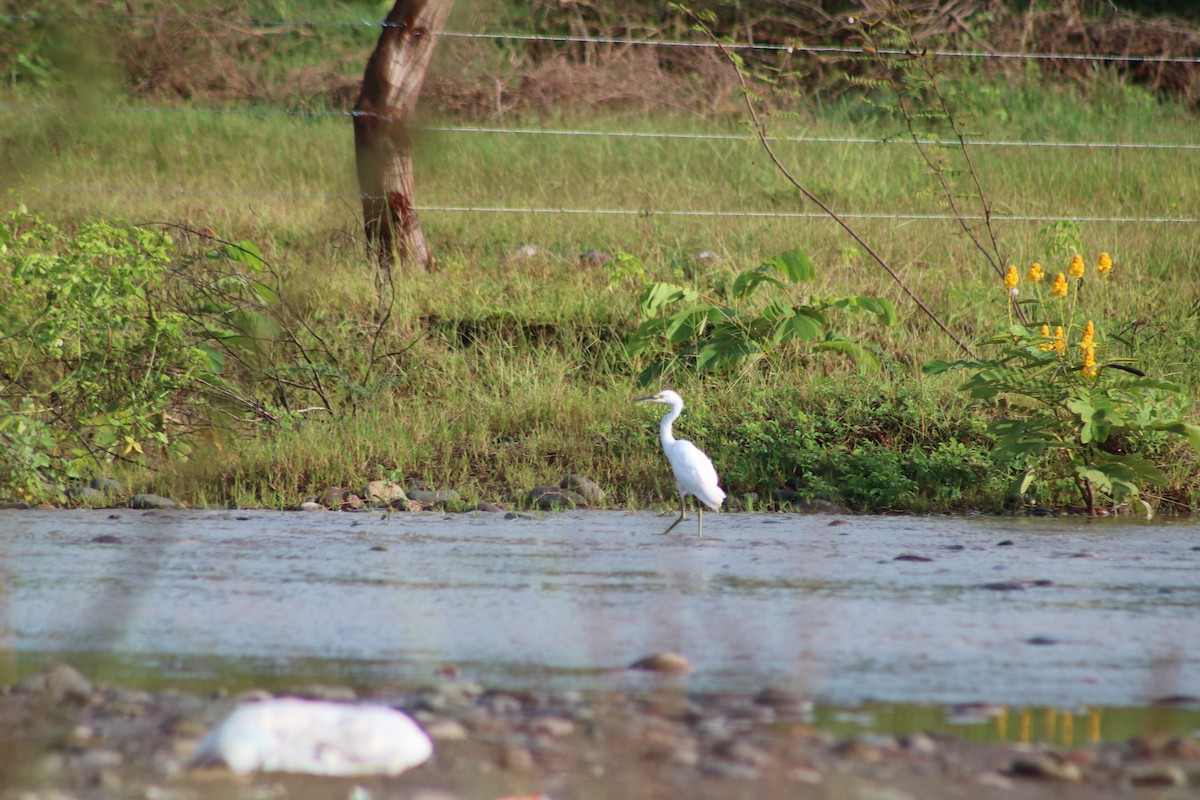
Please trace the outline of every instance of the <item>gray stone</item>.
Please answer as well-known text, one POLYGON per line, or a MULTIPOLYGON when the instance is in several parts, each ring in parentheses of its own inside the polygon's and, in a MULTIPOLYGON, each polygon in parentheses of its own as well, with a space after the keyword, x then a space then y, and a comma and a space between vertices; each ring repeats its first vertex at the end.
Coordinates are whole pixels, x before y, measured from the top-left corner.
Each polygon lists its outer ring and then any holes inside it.
POLYGON ((1010 775, 1070 782, 1078 782, 1083 778, 1078 765, 1052 755, 1040 754, 1028 754, 1015 757, 1010 764, 1007 771, 1010 775))
POLYGON ((90 488, 112 495, 118 495, 125 493, 125 487, 118 481, 114 479, 106 477, 96 477, 91 479, 90 484, 90 488))
POLYGON ((487 513, 495 513, 505 511, 502 507, 494 503, 487 501, 479 501, 475 507, 476 511, 487 513))
POLYGON ((456 504, 461 502, 461 494, 455 490, 434 490, 419 488, 409 490, 408 499, 426 506, 444 506, 456 504))
POLYGON ((532 507, 544 510, 551 510, 567 508, 574 508, 587 503, 582 496, 572 490, 558 487, 540 486, 530 490, 526 497, 526 503, 532 507))
POLYGON ((367 501, 385 504, 391 504, 395 502, 406 502, 408 498, 403 487, 390 481, 375 480, 368 483, 363 494, 367 501))
POLYGON ((1161 763, 1136 766, 1127 770, 1124 777, 1126 782, 1131 786, 1138 787, 1182 787, 1188 784, 1188 776, 1179 765, 1161 763))
POLYGON ((91 699, 93 691, 93 684, 75 668, 65 663, 60 663, 42 670, 26 678, 13 688, 18 692, 35 693, 54 703, 66 701, 75 702, 85 702, 91 699))
POLYGON ((105 503, 109 500, 109 496, 105 493, 89 486, 78 486, 68 488, 64 493, 68 501, 75 504, 85 506, 90 506, 99 505, 105 503))
POLYGON ((128 505, 132 509, 153 510, 176 509, 183 508, 180 504, 171 499, 152 494, 137 494, 130 498, 128 505))
POLYGON ((321 494, 319 502, 327 508, 335 510, 340 509, 350 495, 349 491, 341 487, 331 486, 325 489, 321 494))
POLYGON ((298 505, 295 510, 302 511, 322 511, 327 510, 321 504, 313 501, 307 501, 298 505))
POLYGON ((673 652, 660 652, 641 659, 631 664, 628 669, 652 671, 670 674, 679 674, 691 672, 692 668, 691 664, 683 655, 673 652))
POLYGON ((577 474, 568 474, 560 483, 560 488, 572 490, 580 495, 588 503, 594 505, 600 505, 604 503, 606 494, 595 481, 588 477, 577 474))

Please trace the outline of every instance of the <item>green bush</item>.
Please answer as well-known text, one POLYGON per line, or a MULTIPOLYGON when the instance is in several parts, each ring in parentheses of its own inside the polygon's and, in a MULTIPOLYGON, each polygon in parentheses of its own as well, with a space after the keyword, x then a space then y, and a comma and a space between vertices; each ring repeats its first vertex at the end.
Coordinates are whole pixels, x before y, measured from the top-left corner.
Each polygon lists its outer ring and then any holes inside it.
POLYGON ((199 270, 200 260, 181 256, 171 237, 160 231, 105 222, 89 222, 70 235, 20 210, 0 224, 0 291, 7 300, 0 308, 0 445, 6 456, 0 469, 0 496, 31 500, 52 499, 66 485, 117 461, 144 464, 186 457, 200 435, 213 429, 214 416, 236 392, 223 375, 228 356, 247 344, 241 340, 251 319, 243 307, 270 302, 275 297, 260 290, 240 305, 216 301, 252 284, 238 282, 239 272, 226 269, 220 276, 199 270))

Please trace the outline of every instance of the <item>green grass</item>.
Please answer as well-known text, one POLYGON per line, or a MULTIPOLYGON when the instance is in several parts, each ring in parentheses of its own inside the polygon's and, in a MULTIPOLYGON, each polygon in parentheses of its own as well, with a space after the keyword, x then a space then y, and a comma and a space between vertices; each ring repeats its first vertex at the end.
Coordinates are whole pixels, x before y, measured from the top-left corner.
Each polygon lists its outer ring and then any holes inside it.
MULTIPOLYGON (((884 372, 867 376, 840 360, 796 357, 728 375, 686 377, 675 383, 690 404, 679 428, 711 453, 732 492, 766 494, 803 475, 800 494, 833 496, 858 508, 931 510, 1000 507, 1007 475, 989 463, 983 422, 955 391, 955 378, 922 376, 925 360, 956 357, 955 347, 829 219, 425 211, 421 217, 439 264, 433 272, 396 275, 393 323, 384 336, 386 348, 404 353, 376 367, 357 411, 312 412, 295 430, 229 437, 183 466, 164 465, 134 482, 194 502, 288 506, 332 483, 352 487, 387 473, 460 489, 467 498, 500 498, 576 471, 598 478, 615 506, 669 500, 675 494, 654 437, 656 416, 629 404, 641 365, 626 357, 620 342, 636 325, 637 280, 611 283, 606 269, 580 263, 579 254, 593 248, 635 254, 654 278, 709 285, 789 248, 802 247, 820 267, 813 294, 879 294, 901 309, 901 323, 887 330, 850 318, 840 328, 878 351, 884 372), (517 262, 508 255, 529 243, 539 255, 517 262), (721 255, 716 266, 698 261, 701 249, 721 255)), ((3 102, 48 104, 64 110, 5 110, 0 117, 5 196, 66 227, 95 217, 181 224, 260 244, 293 308, 330 341, 345 365, 362 376, 375 297, 373 270, 362 249, 349 119, 204 113, 205 101, 163 112, 110 95, 80 107, 59 96, 17 92, 3 102)), ((417 199, 423 206, 793 212, 815 212, 770 164, 756 142, 431 132, 417 139, 417 199)), ((1048 216, 1192 216, 1200 205, 1195 151, 977 147, 971 154, 995 213, 1048 216)), ((1197 302, 1200 292, 1194 225, 1087 221, 1080 226, 1089 261, 1106 249, 1117 261, 1107 319, 1130 333, 1134 351, 1150 372, 1186 383, 1196 397, 1197 302)), ((1109 79, 1085 98, 1073 90, 1020 80, 994 83, 977 77, 954 82, 954 101, 973 130, 988 140, 1194 142, 1196 115, 1109 79)), ((963 340, 975 342, 1008 324, 999 280, 951 221, 862 220, 851 223, 963 340)), ((778 143, 777 149, 793 174, 840 212, 940 214, 947 210, 910 144, 778 143)), ((900 133, 901 123, 868 103, 842 99, 772 123, 772 134, 879 139, 900 133)), ((590 113, 567 109, 548 128, 699 134, 744 132, 739 119, 590 113)), ((1005 260, 1024 266, 1043 257, 1038 221, 996 223, 1005 260)), ((1195 453, 1173 454, 1170 498, 1194 507, 1198 467, 1195 453)), ((539 119, 509 119, 510 127, 540 127, 539 119)))

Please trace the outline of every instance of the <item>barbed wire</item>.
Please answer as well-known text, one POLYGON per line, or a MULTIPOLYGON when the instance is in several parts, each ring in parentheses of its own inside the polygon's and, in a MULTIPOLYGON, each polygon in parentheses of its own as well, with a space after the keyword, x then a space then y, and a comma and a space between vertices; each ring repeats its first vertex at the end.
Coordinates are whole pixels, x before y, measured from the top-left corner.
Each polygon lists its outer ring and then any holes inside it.
MULTIPOLYGON (((821 212, 795 212, 740 210, 731 211, 692 209, 647 209, 483 206, 477 205, 444 205, 428 204, 413 206, 418 213, 471 213, 589 215, 639 217, 643 218, 666 217, 785 219, 829 219, 828 214, 821 212)), ((350 194, 291 192, 238 192, 156 188, 148 189, 113 187, 39 187, 35 190, 47 194, 122 194, 154 196, 201 197, 234 197, 287 200, 306 199, 345 202, 351 198, 350 194)), ((993 222, 1056 222, 1130 224, 1200 224, 1200 217, 1136 216, 1074 216, 1030 214, 993 214, 988 218, 993 222)), ((953 221, 983 222, 983 215, 966 215, 918 213, 838 212, 842 218, 861 220, 934 222, 953 221)), ((358 201, 366 199, 384 200, 360 194, 352 198, 358 201)))
MULTIPOLYGON (((419 125, 412 128, 412 132, 484 134, 532 136, 600 137, 757 143, 759 139, 755 136, 743 134, 718 134, 565 129, 513 128, 499 126, 419 125)), ((163 113, 262 116, 279 116, 303 118, 353 118, 359 116, 378 116, 371 112, 294 110, 275 108, 234 108, 149 106, 144 107, 106 108, 102 113, 163 113)), ((1008 148, 1057 148, 1159 150, 1200 150, 1200 143, 1113 142, 1091 141, 1080 142, 1060 141, 978 139, 967 138, 964 143, 970 146, 1008 148)), ((913 140, 905 136, 884 137, 792 136, 768 135, 766 140, 773 143, 814 143, 863 145, 918 144, 923 146, 958 145, 957 141, 926 139, 913 140)), ((0 111, 57 112, 67 110, 53 105, 25 104, 0 104, 0 111)))
MULTIPOLYGON (((868 55, 911 56, 912 52, 899 48, 868 48, 833 45, 729 43, 702 41, 640 39, 631 38, 528 34, 496 32, 439 31, 436 35, 446 38, 558 43, 710 49, 721 48, 744 51, 826 54, 854 56, 868 55)), ((325 27, 378 28, 403 27, 381 21, 359 20, 229 20, 205 17, 120 15, 71 15, 14 14, 0 16, 0 21, 74 22, 127 22, 147 24, 197 24, 232 27, 271 28, 314 28, 325 27)), ((1104 54, 982 51, 934 49, 925 54, 937 57, 986 60, 1081 61, 1104 63, 1160 63, 1200 64, 1200 57, 1159 55, 1104 54)))

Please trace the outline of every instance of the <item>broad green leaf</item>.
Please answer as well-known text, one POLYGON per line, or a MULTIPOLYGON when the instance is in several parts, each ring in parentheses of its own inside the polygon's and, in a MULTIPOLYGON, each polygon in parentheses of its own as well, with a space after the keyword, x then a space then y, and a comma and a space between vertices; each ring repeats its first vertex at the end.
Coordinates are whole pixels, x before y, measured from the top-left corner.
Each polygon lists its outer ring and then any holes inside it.
POLYGON ((842 352, 850 357, 858 366, 875 371, 880 370, 880 364, 877 357, 856 343, 848 340, 840 339, 820 342, 813 346, 814 350, 842 352))
POLYGON ((884 326, 892 326, 897 320, 897 314, 894 306, 888 299, 870 296, 860 296, 856 298, 858 306, 878 317, 884 326))
POLYGON ((762 266, 776 269, 794 283, 802 281, 811 281, 815 279, 815 266, 807 254, 799 249, 794 249, 766 260, 762 266))
POLYGON ((639 298, 638 304, 640 317, 647 318, 655 316, 664 305, 682 300, 695 301, 698 295, 694 290, 668 283, 656 283, 646 286, 639 298))
POLYGON ((780 328, 783 333, 783 341, 813 341, 821 338, 824 333, 821 323, 804 313, 798 313, 783 321, 780 328))
POLYGON ((259 271, 265 266, 265 262, 256 244, 248 239, 234 244, 225 245, 223 249, 226 257, 234 261, 244 264, 253 271, 259 271))
POLYGON ((739 274, 735 280, 731 289, 731 294, 734 299, 743 299, 749 296, 763 283, 768 283, 782 288, 783 283, 773 276, 765 272, 765 266, 754 270, 748 270, 739 274))

